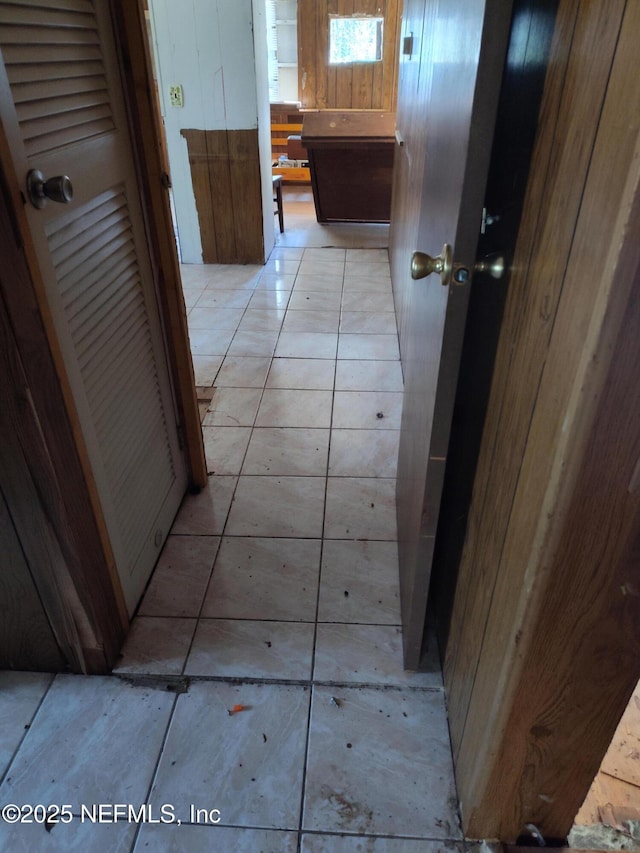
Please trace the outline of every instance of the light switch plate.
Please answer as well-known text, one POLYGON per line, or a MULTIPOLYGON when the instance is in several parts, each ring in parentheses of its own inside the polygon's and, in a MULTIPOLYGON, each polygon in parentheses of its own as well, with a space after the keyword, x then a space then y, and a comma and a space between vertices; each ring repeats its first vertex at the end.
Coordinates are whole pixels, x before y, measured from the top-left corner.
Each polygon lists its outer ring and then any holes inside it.
POLYGON ((176 107, 184 107, 183 93, 182 85, 173 85, 169 87, 169 97, 171 106, 176 107))

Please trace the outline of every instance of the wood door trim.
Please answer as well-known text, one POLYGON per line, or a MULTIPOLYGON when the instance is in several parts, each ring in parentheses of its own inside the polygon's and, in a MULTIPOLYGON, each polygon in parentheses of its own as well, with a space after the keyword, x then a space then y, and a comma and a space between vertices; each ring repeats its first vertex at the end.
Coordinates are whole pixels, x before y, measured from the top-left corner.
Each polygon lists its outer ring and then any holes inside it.
POLYGON ((122 66, 123 86, 132 131, 131 136, 137 168, 141 177, 141 202, 147 228, 152 267, 159 297, 160 310, 167 343, 168 358, 185 449, 190 487, 198 491, 208 483, 202 431, 200 423, 179 264, 166 182, 170 174, 162 143, 161 121, 155 91, 144 14, 144 0, 110 0, 115 27, 116 45, 122 66))
MULTIPOLYGON (((4 129, 0 124, 0 242, 4 267, 0 287, 28 386, 15 388, 15 395, 28 395, 32 405, 23 409, 24 433, 21 437, 26 458, 47 460, 33 475, 39 495, 50 496, 50 522, 64 557, 64 564, 57 564, 68 577, 59 581, 61 594, 67 600, 66 607, 76 600, 74 619, 70 623, 53 601, 43 601, 61 646, 73 651, 72 667, 87 672, 106 673, 116 660, 129 622, 119 577, 71 390, 64 365, 24 210, 24 202, 4 129)), ((48 588, 53 581, 50 575, 51 565, 36 559, 29 564, 38 589, 48 588)), ((29 507, 11 506, 12 513, 27 511, 29 507)))

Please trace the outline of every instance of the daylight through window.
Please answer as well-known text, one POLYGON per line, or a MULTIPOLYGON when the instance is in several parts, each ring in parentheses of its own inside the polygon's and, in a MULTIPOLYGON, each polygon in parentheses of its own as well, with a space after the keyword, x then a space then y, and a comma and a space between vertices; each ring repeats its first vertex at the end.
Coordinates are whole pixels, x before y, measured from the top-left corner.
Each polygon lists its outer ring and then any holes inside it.
POLYGON ((330 38, 329 60, 330 64, 342 64, 380 61, 382 57, 382 46, 383 18, 363 17, 331 17, 329 30, 330 38))

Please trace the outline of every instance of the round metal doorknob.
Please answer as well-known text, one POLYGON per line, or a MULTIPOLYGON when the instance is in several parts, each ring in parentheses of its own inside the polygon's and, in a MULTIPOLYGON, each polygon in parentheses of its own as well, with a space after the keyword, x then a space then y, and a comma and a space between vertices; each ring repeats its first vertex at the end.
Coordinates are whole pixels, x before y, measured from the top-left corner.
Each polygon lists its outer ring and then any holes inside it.
POLYGON ((501 279, 505 275, 506 265, 505 257, 501 254, 497 253, 492 253, 476 263, 474 267, 475 272, 484 273, 495 279, 501 279))
MULTIPOLYGON (((475 263, 473 268, 475 273, 479 273, 484 274, 494 279, 499 280, 504 277, 506 270, 506 263, 505 258, 502 254, 496 253, 492 253, 475 263)), ((453 281, 457 284, 466 284, 470 278, 470 272, 469 268, 459 265, 454 264, 453 281)))
POLYGON ((412 279, 417 280, 425 277, 433 273, 440 275, 442 285, 446 286, 450 285, 453 266, 452 245, 444 243, 441 256, 434 258, 427 254, 420 252, 414 252, 412 256, 411 267, 411 273, 412 279))
POLYGON ((31 202, 35 207, 40 209, 44 207, 48 199, 58 203, 66 204, 71 202, 73 197, 73 187, 70 178, 65 175, 56 176, 46 180, 44 176, 39 170, 31 170, 27 176, 27 191, 31 202))

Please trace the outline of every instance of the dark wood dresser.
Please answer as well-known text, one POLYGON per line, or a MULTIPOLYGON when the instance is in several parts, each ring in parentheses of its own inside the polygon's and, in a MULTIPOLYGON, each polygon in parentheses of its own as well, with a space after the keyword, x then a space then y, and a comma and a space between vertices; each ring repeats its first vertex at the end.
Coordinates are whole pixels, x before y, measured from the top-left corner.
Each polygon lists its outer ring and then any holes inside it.
POLYGON ((395 113, 366 110, 340 110, 332 111, 303 112, 302 142, 308 152, 317 218, 319 222, 388 222, 390 217, 395 135, 395 113))

